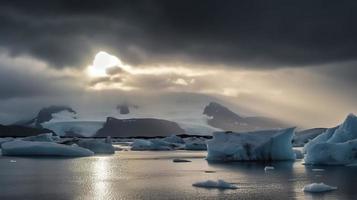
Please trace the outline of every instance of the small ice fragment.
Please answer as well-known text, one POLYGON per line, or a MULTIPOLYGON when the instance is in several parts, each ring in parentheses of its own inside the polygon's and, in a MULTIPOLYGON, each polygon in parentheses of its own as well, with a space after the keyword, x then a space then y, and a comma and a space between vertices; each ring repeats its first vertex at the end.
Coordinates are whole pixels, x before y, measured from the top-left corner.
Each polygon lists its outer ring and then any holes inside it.
POLYGON ((317 172, 321 172, 326 170, 323 169, 312 169, 312 171, 317 172))
POLYGON ((176 158, 172 160, 174 161, 172 162, 192 162, 190 160, 180 159, 181 158, 176 158))
POLYGON ((276 169, 272 166, 265 166, 264 171, 272 170, 276 169))
POLYGON ((338 188, 336 187, 327 185, 323 183, 314 183, 304 186, 303 191, 306 192, 318 193, 319 192, 325 192, 335 190, 338 188))
POLYGON ((237 189, 238 187, 230 183, 226 182, 223 180, 214 181, 210 180, 206 180, 208 181, 197 182, 192 184, 192 186, 198 187, 209 188, 228 189, 237 189))
POLYGON ((16 160, 10 160, 11 163, 16 163, 16 160))

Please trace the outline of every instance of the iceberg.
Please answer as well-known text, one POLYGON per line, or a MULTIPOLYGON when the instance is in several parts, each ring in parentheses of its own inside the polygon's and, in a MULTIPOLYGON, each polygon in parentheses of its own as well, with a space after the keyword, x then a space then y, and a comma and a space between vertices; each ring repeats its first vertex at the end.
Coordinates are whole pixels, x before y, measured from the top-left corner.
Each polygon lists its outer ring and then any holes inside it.
POLYGON ((212 140, 207 141, 207 147, 208 151, 207 160, 212 161, 262 161, 285 160, 295 160, 295 154, 292 148, 292 139, 294 135, 294 128, 287 128, 289 129, 259 131, 242 133, 226 132, 214 132, 212 140))
POLYGON ((71 146, 59 144, 52 142, 27 141, 21 140, 17 140, 8 142, 2 144, 2 155, 5 156, 57 156, 80 157, 91 156, 95 153, 87 149, 81 147, 75 146, 71 146))
POLYGON ((357 117, 350 113, 342 124, 336 127, 328 129, 323 133, 318 136, 312 140, 304 146, 305 158, 304 157, 305 164, 335 165, 347 165, 352 163, 357 162, 357 117))
POLYGON ((324 192, 335 190, 338 188, 336 187, 330 186, 323 183, 314 183, 304 186, 303 191, 306 192, 311 192, 315 193, 324 192))
POLYGON ((192 184, 192 186, 198 187, 209 188, 228 189, 237 189, 238 187, 233 184, 226 182, 223 180, 214 181, 210 180, 206 180, 208 181, 197 182, 192 184))
POLYGON ((186 142, 180 137, 175 135, 171 135, 171 136, 166 137, 162 139, 164 141, 170 143, 182 144, 186 142))
POLYGON ((172 150, 172 148, 171 144, 161 140, 162 139, 154 139, 148 140, 140 139, 136 139, 131 145, 131 150, 135 151, 146 150, 172 150))
POLYGON ((4 143, 14 140, 15 139, 11 137, 7 137, 5 138, 0 138, 0 147, 1 149, 1 145, 4 143))
POLYGON ((53 136, 53 134, 51 133, 43 133, 45 134, 40 134, 35 136, 31 136, 23 138, 21 139, 24 141, 30 141, 47 142, 52 142, 56 141, 60 139, 58 136, 53 136))
POLYGON ((76 142, 76 144, 80 147, 82 147, 88 149, 97 154, 113 154, 115 153, 115 149, 113 146, 110 141, 107 141, 103 139, 81 139, 76 142))
POLYGON ((187 150, 207 150, 207 145, 205 139, 194 137, 189 137, 191 138, 187 138, 185 141, 184 149, 187 150))

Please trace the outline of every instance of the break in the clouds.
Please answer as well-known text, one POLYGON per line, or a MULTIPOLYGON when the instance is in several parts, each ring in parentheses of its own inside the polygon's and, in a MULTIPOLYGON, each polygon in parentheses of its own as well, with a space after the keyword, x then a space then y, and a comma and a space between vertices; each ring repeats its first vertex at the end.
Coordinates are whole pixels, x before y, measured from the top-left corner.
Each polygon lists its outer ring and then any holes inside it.
POLYGON ((213 66, 219 64, 233 66, 262 68, 267 67, 278 67, 316 65, 335 62, 356 60, 357 56, 357 29, 355 25, 357 18, 357 3, 351 0, 333 1, 288 1, 284 0, 270 1, 261 0, 249 1, 192 1, 188 0, 178 1, 151 0, 137 1, 117 1, 113 0, 95 1, 68 1, 64 0, 50 1, 35 0, 30 2, 13 0, 1 2, 0 11, 0 22, 1 26, 0 45, 11 51, 14 55, 25 54, 44 60, 59 68, 67 66, 78 67, 87 63, 93 54, 103 49, 122 56, 125 62, 132 64, 157 63, 164 61, 187 62, 195 62, 213 66))

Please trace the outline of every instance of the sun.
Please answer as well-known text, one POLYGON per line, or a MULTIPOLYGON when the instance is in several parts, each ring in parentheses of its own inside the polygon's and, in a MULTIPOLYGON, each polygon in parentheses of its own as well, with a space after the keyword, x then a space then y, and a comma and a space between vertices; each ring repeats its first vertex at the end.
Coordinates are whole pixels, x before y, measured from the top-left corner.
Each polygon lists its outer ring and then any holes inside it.
POLYGON ((103 77, 108 76, 106 72, 108 68, 110 68, 116 66, 121 66, 122 64, 121 60, 115 56, 111 55, 106 52, 102 51, 101 51, 96 54, 94 59, 92 65, 88 66, 87 71, 88 75, 91 77, 103 77))

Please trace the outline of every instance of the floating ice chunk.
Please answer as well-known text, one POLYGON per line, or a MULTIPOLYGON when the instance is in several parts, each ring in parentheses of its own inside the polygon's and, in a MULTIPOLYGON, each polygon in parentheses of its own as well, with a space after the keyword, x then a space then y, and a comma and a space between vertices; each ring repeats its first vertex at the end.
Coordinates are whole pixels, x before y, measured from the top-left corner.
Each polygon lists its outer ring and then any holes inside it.
POLYGON ((23 138, 21 139, 24 141, 30 141, 47 142, 53 142, 59 139, 58 136, 53 136, 53 134, 51 133, 43 133, 45 134, 40 134, 35 136, 31 136, 23 138))
POLYGON ((8 137, 4 138, 0 138, 0 147, 1 149, 1 145, 6 142, 8 142, 13 140, 15 139, 11 137, 8 137))
POLYGON ((79 146, 90 150, 97 154, 113 154, 115 153, 115 149, 111 143, 110 141, 107 141, 103 139, 81 139, 75 143, 79 146))
POLYGON ((338 188, 336 187, 327 185, 323 183, 314 183, 304 186, 303 191, 306 192, 310 192, 314 193, 325 192, 335 190, 338 188))
POLYGON ((172 149, 169 143, 163 141, 159 139, 143 140, 145 139, 136 139, 138 140, 134 140, 134 141, 131 145, 131 150, 137 151, 140 150, 172 150, 172 149))
POLYGON ((207 145, 208 151, 207 160, 214 161, 261 161, 284 160, 295 160, 295 154, 292 148, 292 138, 294 134, 294 128, 287 128, 289 129, 273 130, 259 131, 242 133, 222 132, 218 132, 214 133, 212 140, 207 141, 207 145))
POLYGON ((212 180, 208 180, 206 181, 193 183, 192 186, 198 187, 209 188, 227 189, 237 189, 238 187, 233 184, 226 182, 223 180, 214 181, 212 180))
POLYGON ((276 169, 272 166, 265 166, 264 171, 272 170, 276 169))
POLYGON ((304 146, 304 151, 306 154, 304 159, 306 164, 314 164, 337 165, 347 165, 352 163, 357 162, 357 117, 350 113, 342 124, 336 127, 328 129, 323 133, 318 136, 312 140, 304 146))
POLYGON ((184 149, 187 150, 207 150, 207 145, 205 139, 201 138, 194 137, 190 137, 185 140, 185 145, 184 149))
POLYGON ((10 160, 11 163, 16 163, 16 160, 10 160))
POLYGON ((26 141, 20 140, 16 140, 2 144, 2 155, 7 156, 65 156, 74 157, 91 156, 95 153, 87 149, 79 147, 64 145, 51 142, 26 141))
POLYGON ((182 159, 178 158, 173 159, 173 162, 178 162, 176 163, 183 162, 192 162, 189 160, 182 159))
POLYGON ((180 137, 175 135, 171 135, 171 136, 163 138, 162 140, 169 143, 174 143, 181 144, 185 143, 183 139, 180 137))

